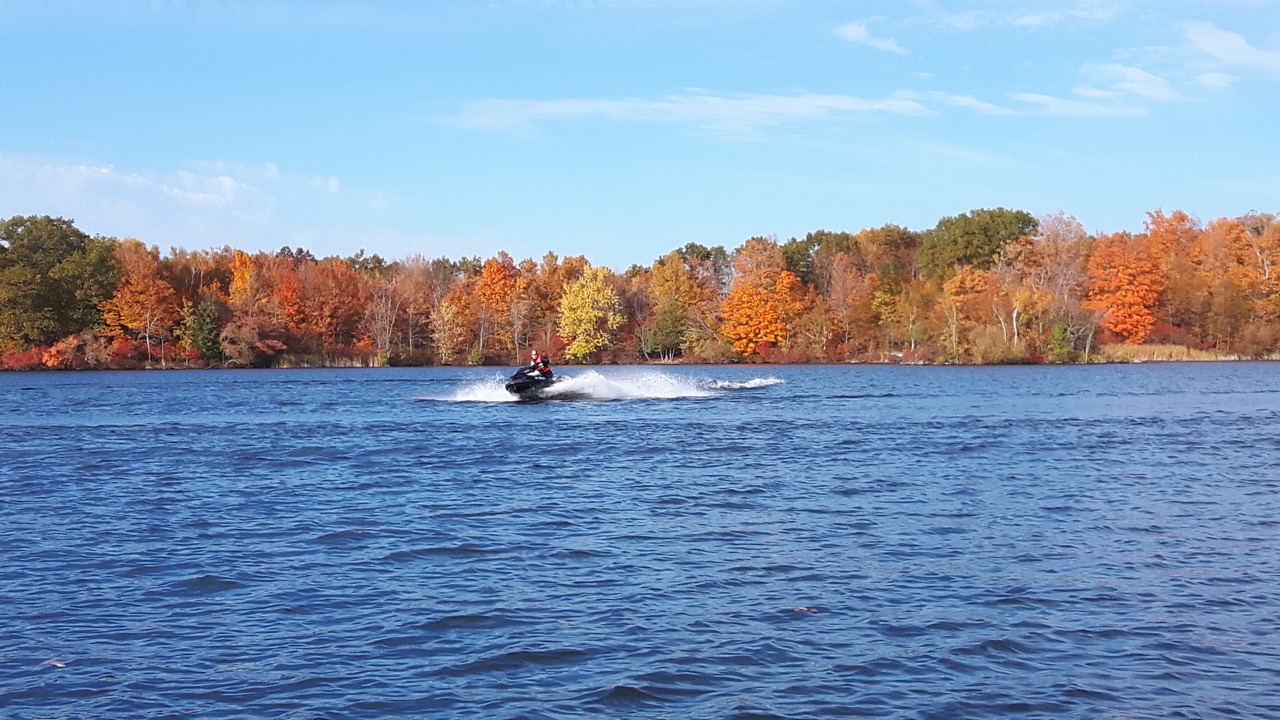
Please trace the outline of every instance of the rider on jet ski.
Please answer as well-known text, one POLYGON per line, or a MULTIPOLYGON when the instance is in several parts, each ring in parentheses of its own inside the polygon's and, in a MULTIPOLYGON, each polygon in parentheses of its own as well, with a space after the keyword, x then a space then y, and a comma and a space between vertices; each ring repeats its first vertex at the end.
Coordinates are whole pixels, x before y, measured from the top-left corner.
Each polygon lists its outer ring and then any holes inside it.
POLYGON ((535 349, 531 349, 531 363, 529 367, 543 378, 548 379, 552 378, 553 373, 547 359, 535 349))

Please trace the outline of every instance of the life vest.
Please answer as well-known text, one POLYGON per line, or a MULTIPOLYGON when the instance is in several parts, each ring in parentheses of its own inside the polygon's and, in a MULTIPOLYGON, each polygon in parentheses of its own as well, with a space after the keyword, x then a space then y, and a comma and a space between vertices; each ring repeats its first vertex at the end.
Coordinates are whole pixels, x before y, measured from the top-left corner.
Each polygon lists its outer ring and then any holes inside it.
POLYGON ((548 362, 543 355, 539 354, 534 359, 531 366, 538 372, 543 375, 549 377, 552 375, 552 371, 548 362))

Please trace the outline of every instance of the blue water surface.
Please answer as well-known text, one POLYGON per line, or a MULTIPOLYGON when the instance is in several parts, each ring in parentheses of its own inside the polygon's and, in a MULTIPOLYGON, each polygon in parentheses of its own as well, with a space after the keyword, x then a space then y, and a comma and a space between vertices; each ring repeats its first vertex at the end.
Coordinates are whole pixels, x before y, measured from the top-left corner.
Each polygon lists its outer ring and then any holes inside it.
POLYGON ((1236 363, 1074 367, 947 368, 858 366, 565 368, 571 379, 543 402, 512 402, 496 368, 0 374, 0 716, 8 718, 573 718, 699 718, 1280 717, 1280 364, 1236 363))

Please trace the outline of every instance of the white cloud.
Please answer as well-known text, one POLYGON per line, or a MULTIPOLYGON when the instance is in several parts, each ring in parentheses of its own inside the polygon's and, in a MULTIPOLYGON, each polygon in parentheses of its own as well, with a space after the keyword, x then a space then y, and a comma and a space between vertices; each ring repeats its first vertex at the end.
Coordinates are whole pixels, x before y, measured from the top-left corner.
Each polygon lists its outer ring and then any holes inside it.
POLYGON ((1080 96, 1098 100, 1109 99, 1123 99, 1127 97, 1135 97, 1150 101, 1169 102, 1181 99, 1180 95, 1167 80, 1140 68, 1119 64, 1108 63, 1085 66, 1085 74, 1105 87, 1078 87, 1074 92, 1080 96))
POLYGON ((928 21, 943 28, 961 31, 968 31, 993 24, 994 18, 991 13, 980 11, 952 12, 944 10, 929 0, 922 0, 923 10, 928 21))
POLYGON ((1225 73, 1215 72, 1202 73, 1197 77, 1197 81, 1203 86, 1209 89, 1220 91, 1228 89, 1241 79, 1237 76, 1225 73))
POLYGON ((287 172, 273 163, 249 165, 219 161, 194 163, 187 169, 168 171, 124 170, 109 164, 56 156, 0 153, 0 218, 16 215, 50 215, 71 219, 86 233, 120 238, 135 237, 150 245, 196 249, 228 245, 248 251, 274 251, 285 245, 306 247, 318 256, 347 255, 357 249, 352 238, 360 238, 360 246, 391 259, 398 248, 440 245, 461 256, 475 248, 471 239, 425 238, 384 228, 377 224, 397 211, 397 197, 383 193, 343 190, 338 176, 311 176, 287 172))
POLYGON ((906 98, 922 98, 936 101, 949 106, 970 110, 986 115, 1008 115, 1013 114, 1013 110, 967 95, 960 95, 939 91, 918 94, 906 92, 899 93, 895 96, 906 98))
POLYGON ((198 163, 187 169, 167 171, 126 171, 109 164, 52 156, 0 154, 0 216, 45 214, 73 219, 84 232, 119 237, 136 237, 150 244, 191 248, 231 245, 247 249, 269 249, 296 242, 304 223, 322 223, 316 217, 340 210, 334 207, 334 197, 341 189, 337 176, 311 178, 283 172, 273 163, 258 166, 219 162, 198 163), (292 223, 284 215, 300 218, 292 223))
POLYGON ((271 181, 278 181, 281 177, 280 168, 274 163, 269 162, 261 165, 256 165, 223 161, 209 161, 192 164, 196 169, 206 174, 229 175, 258 182, 271 181))
POLYGON ((199 241, 224 242, 235 236, 221 231, 216 239, 208 234, 214 227, 231 230, 270 222, 278 205, 275 197, 225 174, 207 174, 183 170, 165 173, 127 172, 110 165, 60 158, 23 155, 0 155, 0 193, 6 209, 18 214, 47 214, 75 218, 87 232, 121 236, 133 236, 158 244, 199 241))
POLYGON ((524 130, 537 121, 597 118, 626 121, 682 124, 735 133, 757 133, 764 128, 789 122, 820 121, 840 115, 859 114, 921 115, 931 113, 927 107, 909 96, 893 96, 883 99, 866 99, 854 96, 825 94, 720 96, 707 94, 686 94, 666 97, 657 100, 635 99, 484 100, 470 104, 447 121, 460 126, 504 130, 524 130))
POLYGON ((840 26, 835 31, 836 35, 850 42, 886 52, 902 55, 908 55, 909 51, 903 47, 895 40, 887 38, 881 38, 873 36, 866 22, 862 21, 853 21, 840 26))
POLYGON ((1082 24, 1095 24, 1108 22, 1117 17, 1123 8, 1124 0, 1078 0, 1056 3, 1062 7, 1029 11, 1018 7, 1007 11, 981 10, 950 11, 942 8, 932 0, 917 0, 928 22, 946 29, 958 31, 970 31, 982 28, 1008 26, 1028 28, 1039 28, 1056 26, 1069 23, 1082 24))
POLYGON ((1119 10, 1116 0, 1087 0, 1067 9, 1050 10, 1012 15, 1008 21, 1010 25, 1021 27, 1048 27, 1070 22, 1076 22, 1092 24, 1107 22, 1115 18, 1119 10))
POLYGON ((1146 107, 1106 102, 1093 102, 1069 99, 1034 93, 1016 93, 1009 96, 1033 109, 1036 113, 1055 116, 1096 117, 1130 116, 1147 114, 1146 107))
POLYGON ((1188 23, 1185 28, 1187 38, 1195 48, 1226 65, 1235 67, 1259 69, 1271 72, 1280 72, 1280 52, 1261 50, 1254 47, 1241 35, 1222 29, 1211 23, 1198 21, 1188 23))
POLYGON ((341 189, 341 184, 338 176, 331 176, 327 177, 316 177, 311 179, 310 184, 312 188, 333 195, 337 195, 341 189))

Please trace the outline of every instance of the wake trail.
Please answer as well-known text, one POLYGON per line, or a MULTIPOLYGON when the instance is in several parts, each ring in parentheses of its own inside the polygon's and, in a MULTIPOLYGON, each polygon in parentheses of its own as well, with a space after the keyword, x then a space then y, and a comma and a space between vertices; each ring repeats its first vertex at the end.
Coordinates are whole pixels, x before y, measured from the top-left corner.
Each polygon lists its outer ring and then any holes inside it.
MULTIPOLYGON (((694 378, 660 371, 632 372, 606 375, 594 370, 566 373, 561 381, 541 392, 537 400, 651 400, 705 398, 719 396, 731 391, 760 389, 784 383, 782 379, 771 377, 755 378, 743 381, 694 378)), ((473 380, 447 396, 415 398, 421 400, 487 403, 520 402, 521 399, 507 392, 504 387, 507 378, 501 374, 489 378, 473 380)))

